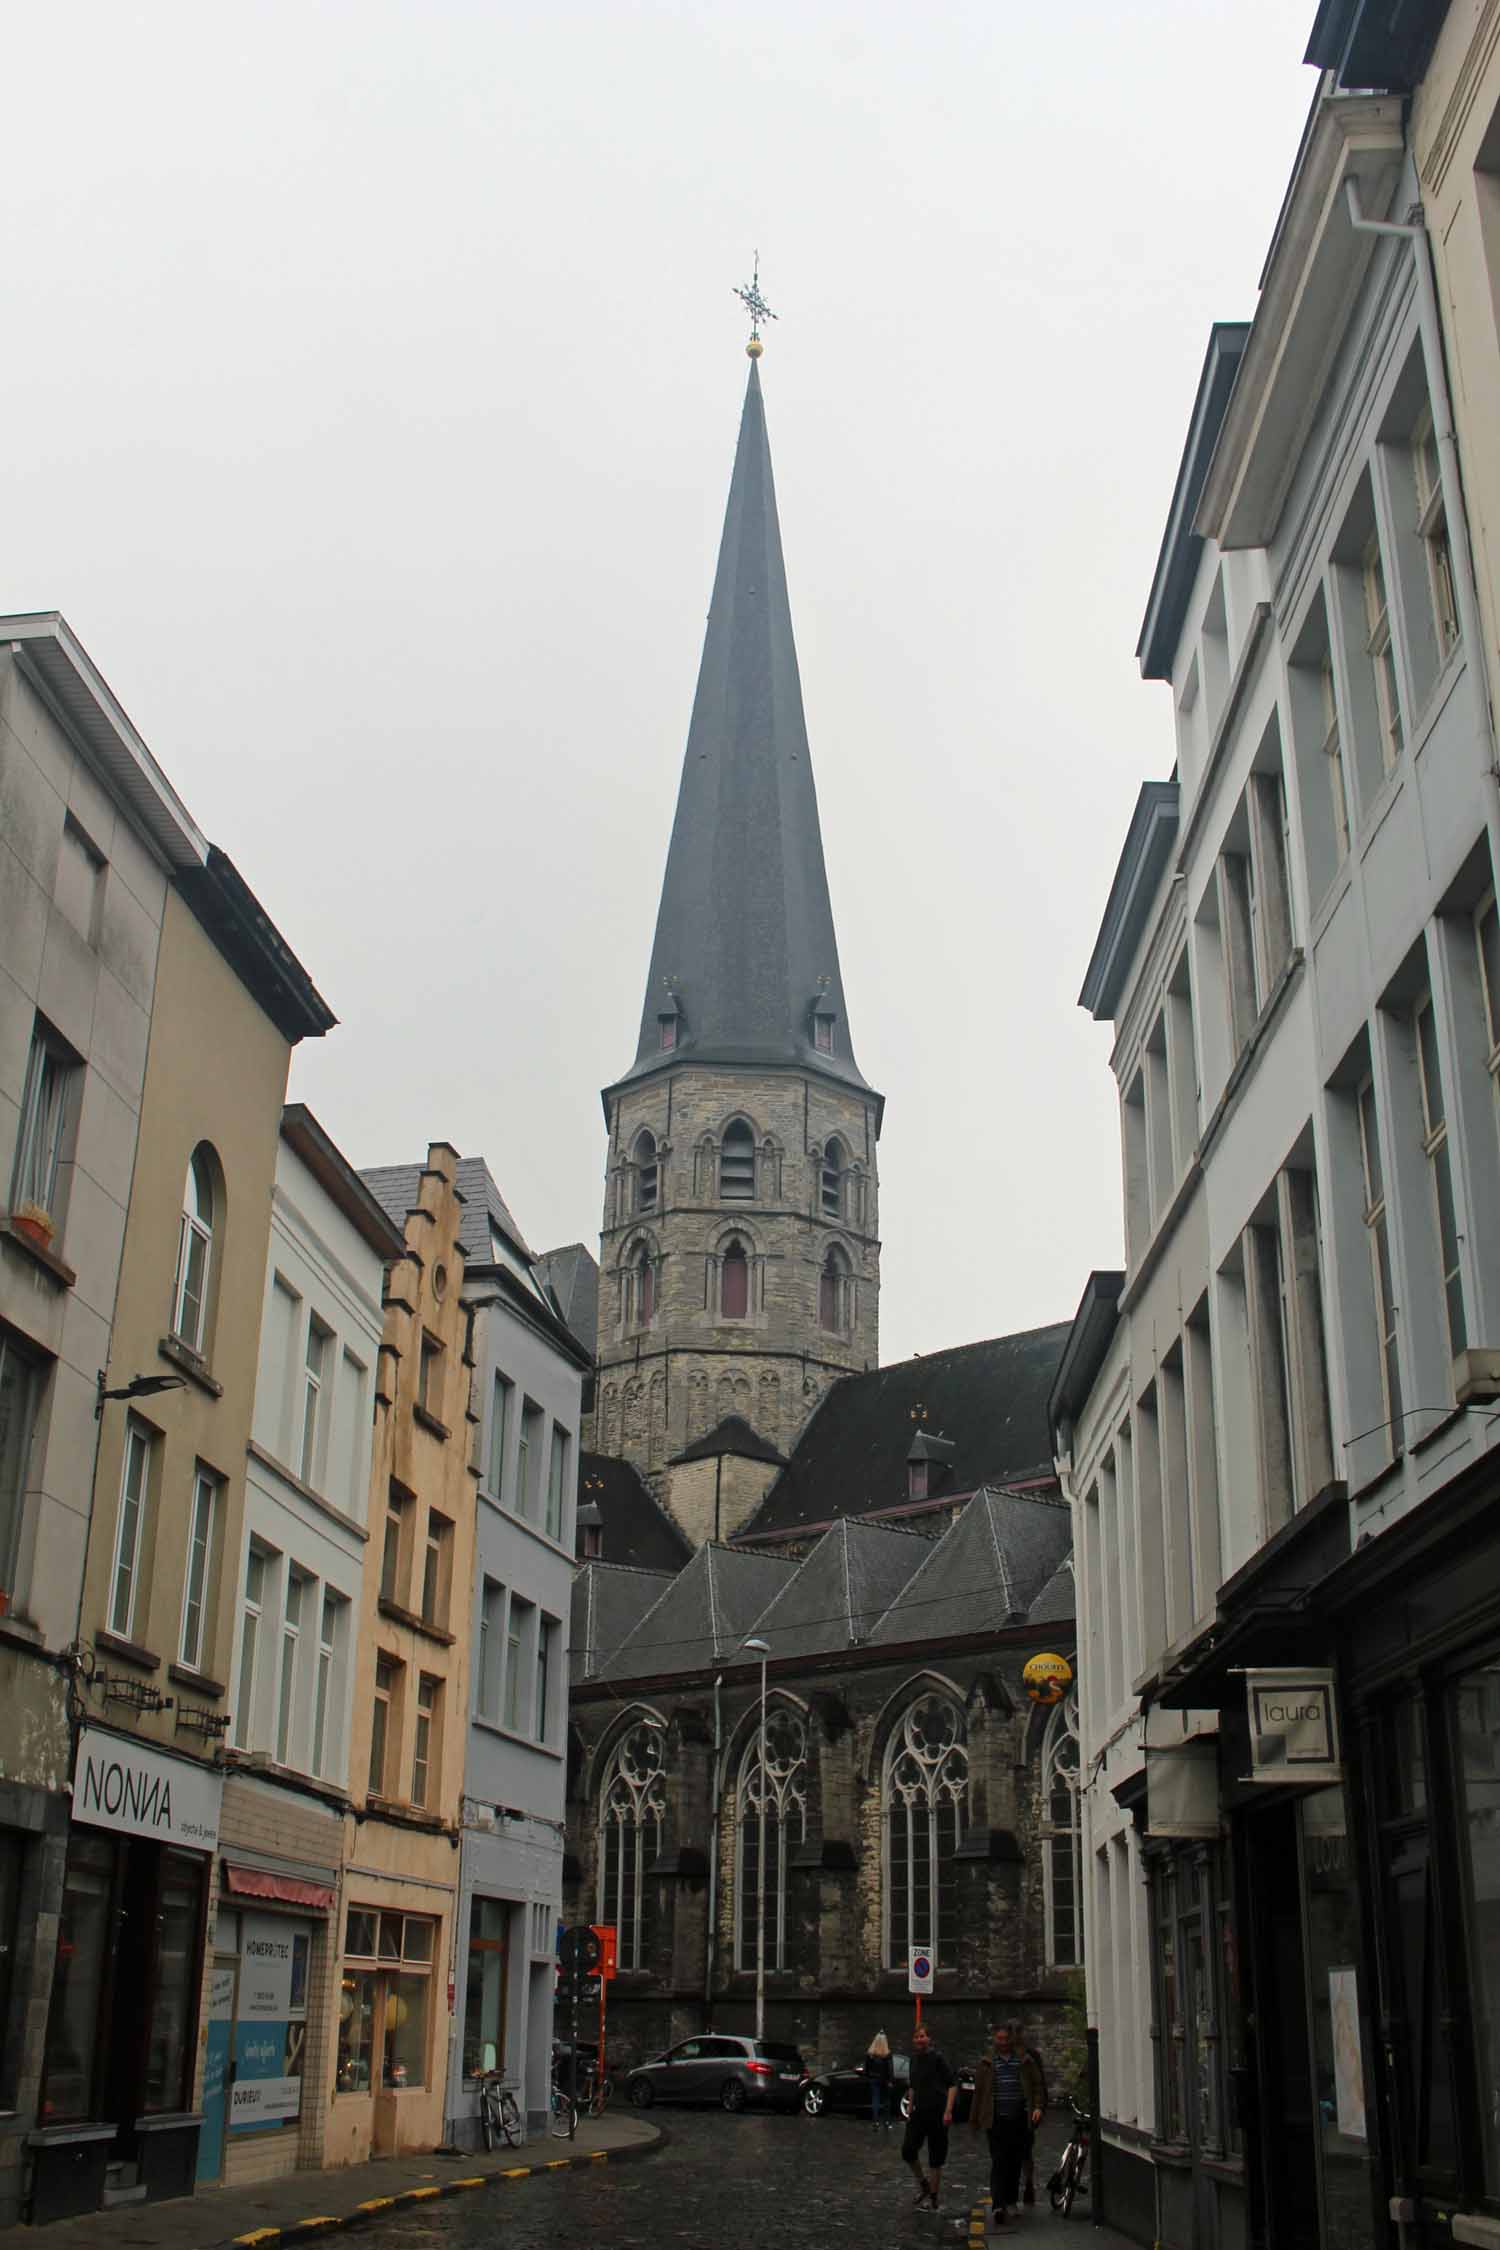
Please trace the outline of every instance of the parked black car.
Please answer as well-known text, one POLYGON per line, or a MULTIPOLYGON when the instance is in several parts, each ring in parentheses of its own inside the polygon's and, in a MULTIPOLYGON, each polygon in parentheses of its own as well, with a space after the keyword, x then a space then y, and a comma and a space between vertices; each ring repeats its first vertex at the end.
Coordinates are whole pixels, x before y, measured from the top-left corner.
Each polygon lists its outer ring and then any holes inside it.
POLYGON ((717 2103, 730 2112, 751 2106, 796 2108, 806 2075, 801 2053, 794 2047, 736 2035, 705 2034, 685 2041, 628 2073, 624 2086, 633 2104, 644 2109, 656 2102, 717 2103))
MULTIPOLYGON (((807 2115, 856 2114, 868 2118, 871 2113, 871 2095, 867 2061, 863 2060, 854 2065, 840 2066, 807 2076, 802 2089, 802 2106, 807 2115)), ((894 2090, 901 2117, 908 2117, 910 2108, 909 2080, 910 2056, 898 2053, 892 2056, 894 2090)), ((966 2121, 973 2093, 973 2072, 965 2066, 959 2069, 954 2115, 956 2122, 966 2121)))

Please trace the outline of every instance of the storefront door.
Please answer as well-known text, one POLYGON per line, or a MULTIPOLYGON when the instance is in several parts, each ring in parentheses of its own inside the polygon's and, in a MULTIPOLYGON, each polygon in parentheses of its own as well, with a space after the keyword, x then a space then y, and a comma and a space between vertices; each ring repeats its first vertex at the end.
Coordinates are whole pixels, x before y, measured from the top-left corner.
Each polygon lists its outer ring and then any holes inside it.
POLYGON ((229 2095, 231 2040, 234 2013, 237 1964, 235 1956, 217 1956, 210 1976, 206 2026, 204 2073, 201 2106, 204 2120, 198 2146, 197 2180, 200 2185, 217 2184, 222 2174, 227 2104, 229 2095))

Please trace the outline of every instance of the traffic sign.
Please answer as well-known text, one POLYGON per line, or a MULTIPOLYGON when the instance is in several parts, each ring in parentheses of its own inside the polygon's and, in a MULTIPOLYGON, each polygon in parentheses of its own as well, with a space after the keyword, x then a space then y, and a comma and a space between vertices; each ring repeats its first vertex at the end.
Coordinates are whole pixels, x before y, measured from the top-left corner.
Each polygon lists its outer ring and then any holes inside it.
POLYGON ((909 1954, 908 1987, 910 1993, 920 1995, 931 1995, 934 1987, 934 1966, 930 1949, 926 1947, 911 1947, 909 1954))
POLYGON ((617 1927, 612 1925, 592 1925, 594 1932, 600 1943, 599 1972, 605 1980, 613 1980, 617 1973, 617 1927))
POLYGON ((599 1937, 591 1925, 577 1925, 565 1930, 559 1945, 559 1957, 564 1970, 594 1972, 598 1968, 602 1950, 599 1937))

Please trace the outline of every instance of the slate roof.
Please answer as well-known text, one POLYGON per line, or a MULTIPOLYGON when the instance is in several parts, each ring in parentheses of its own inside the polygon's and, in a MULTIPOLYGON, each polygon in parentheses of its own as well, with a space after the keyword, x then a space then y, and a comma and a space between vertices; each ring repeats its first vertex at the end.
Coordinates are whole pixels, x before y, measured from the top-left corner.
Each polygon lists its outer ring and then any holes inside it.
POLYGON ((739 1543, 902 1505, 908 1498, 907 1463, 917 1429, 954 1442, 952 1461, 933 1465, 928 1494, 960 1493, 1054 1475, 1046 1401, 1071 1329, 1064 1323, 941 1351, 842 1379, 831 1388, 811 1419, 787 1466, 739 1535, 739 1543))
POLYGON ((601 1560, 611 1565, 631 1565, 675 1575, 692 1558, 692 1544, 645 1485, 632 1464, 619 1457, 584 1452, 579 1456, 579 1504, 595 1503, 601 1516, 601 1560))
POLYGON ((792 1578, 754 1622, 753 1632, 768 1641, 774 1659, 829 1653, 867 1641, 876 1624, 932 1552, 932 1542, 915 1532, 846 1519, 825 1533, 792 1578))
POLYGON ((674 1457, 674 1464, 721 1457, 726 1455, 783 1465, 786 1457, 758 1433, 744 1417, 732 1413, 674 1457))
POLYGON ((1033 1622, 1072 1621, 1076 1614, 1076 1585, 1071 1553, 1049 1580, 1028 1610, 1028 1620, 1033 1622))
POLYGON ((542 1254, 536 1261, 538 1275, 554 1296, 565 1324, 593 1359, 597 1349, 599 1274, 598 1264, 584 1243, 573 1243, 542 1254))
POLYGON ((870 1635, 871 1646, 991 1631, 1026 1619, 1028 1608, 1055 1573, 1071 1542, 1071 1511, 1062 1503, 984 1490, 965 1504, 951 1528, 937 1541, 870 1635))
MULTIPOLYGON (((493 1222, 530 1266, 535 1258, 497 1187, 483 1157, 459 1158, 454 1182, 465 1204, 459 1232, 470 1266, 495 1263, 490 1228, 493 1222)), ((422 1165, 409 1164, 361 1168, 361 1175, 398 1227, 403 1227, 407 1213, 417 1206, 422 1165)))
POLYGON ((570 1654, 572 1678, 579 1680, 591 1677, 599 1670, 606 1654, 620 1645, 671 1583, 671 1573, 639 1569, 602 1561, 592 1561, 580 1568, 573 1585, 570 1654))
POLYGON ((752 361, 660 903, 636 1058, 621 1083, 684 1060, 812 1070, 864 1089, 850 1041, 805 723, 758 366, 752 361), (815 1000, 833 1010, 832 1052, 815 1047, 812 1017, 815 1000), (662 1054, 658 1019, 664 1009, 678 1014, 676 1047, 662 1054))
POLYGON ((600 1667, 599 1676, 606 1679, 641 1678, 661 1673, 702 1669, 733 1657, 778 1588, 795 1573, 799 1565, 787 1558, 744 1553, 711 1542, 700 1549, 615 1652, 600 1667))

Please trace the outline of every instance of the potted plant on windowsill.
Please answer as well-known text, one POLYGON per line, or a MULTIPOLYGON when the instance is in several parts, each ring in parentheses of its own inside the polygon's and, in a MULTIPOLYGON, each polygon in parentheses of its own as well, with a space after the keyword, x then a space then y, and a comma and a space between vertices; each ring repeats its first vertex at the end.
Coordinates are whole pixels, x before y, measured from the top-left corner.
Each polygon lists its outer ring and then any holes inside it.
POLYGON ((55 1230, 51 1216, 43 1207, 32 1201, 23 1201, 10 1214, 11 1223, 16 1232, 42 1250, 51 1250, 55 1230))

